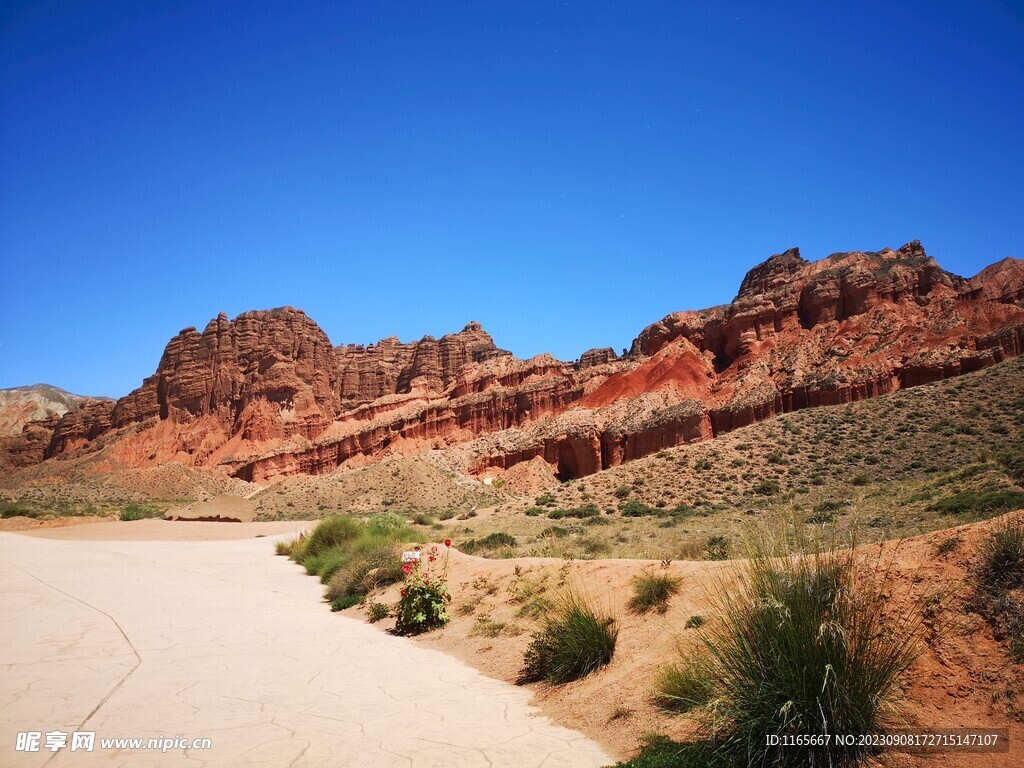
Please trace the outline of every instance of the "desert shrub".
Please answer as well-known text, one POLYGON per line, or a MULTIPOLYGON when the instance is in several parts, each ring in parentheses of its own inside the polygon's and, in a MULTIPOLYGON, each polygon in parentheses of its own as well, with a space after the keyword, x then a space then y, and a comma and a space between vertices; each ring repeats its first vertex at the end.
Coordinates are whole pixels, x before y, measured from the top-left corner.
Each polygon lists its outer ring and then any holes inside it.
POLYGON ((659 510, 646 504, 636 499, 631 499, 623 505, 621 511, 623 516, 628 517, 634 517, 651 516, 659 514, 659 510))
POLYGON ((717 535, 709 537, 704 546, 704 555, 707 560, 724 560, 728 558, 729 548, 729 541, 724 536, 717 535))
POLYGON ((806 516, 805 521, 810 524, 819 524, 832 522, 836 518, 836 513, 845 506, 844 502, 838 501, 824 501, 817 504, 812 508, 812 512, 806 516))
POLYGON ((8 501, 0 501, 0 518, 7 519, 12 517, 21 516, 35 518, 39 516, 39 513, 20 503, 8 501))
POLYGON ((619 485, 614 492, 615 496, 620 499, 625 499, 631 494, 632 490, 631 486, 627 485, 619 485))
POLYGON ((354 595, 347 595, 336 598, 331 603, 331 610, 335 612, 344 610, 360 603, 362 599, 358 596, 354 595))
POLYGON ((1012 448, 1000 453, 998 459, 1006 474, 1012 479, 1019 484, 1024 484, 1024 444, 1020 444, 1012 448))
POLYGON ((285 540, 278 540, 275 544, 275 554, 281 556, 290 556, 294 547, 297 546, 301 539, 299 537, 295 539, 285 540))
POLYGON ((705 625, 707 620, 702 615, 694 615, 689 617, 684 625, 686 629, 698 629, 705 625))
POLYGON ((714 755, 745 765, 857 765, 866 762, 865 746, 840 744, 769 747, 766 736, 817 733, 885 733, 898 696, 900 678, 919 655, 923 613, 917 609, 890 610, 891 580, 857 568, 850 550, 833 550, 793 559, 754 552, 737 584, 721 583, 714 597, 721 621, 703 630, 685 663, 695 665, 697 673, 712 681, 715 706, 707 710, 702 725, 705 735, 718 734, 714 755))
POLYGON ((543 509, 539 507, 535 506, 526 509, 524 513, 528 516, 538 516, 543 513, 543 509))
POLYGON ((543 628, 536 632, 524 656, 524 665, 517 680, 519 684, 542 681, 554 684, 560 684, 581 678, 610 662, 614 653, 618 631, 614 618, 599 615, 577 594, 569 592, 564 595, 548 617, 543 628))
POLYGON ((865 473, 858 473, 851 478, 851 484, 855 486, 865 486, 869 484, 870 480, 869 476, 865 473))
POLYGON ((367 606, 367 619, 369 623, 375 623, 384 619, 389 615, 389 609, 383 603, 373 602, 367 606))
POLYGON ((964 491, 942 499, 932 505, 932 510, 945 514, 959 516, 971 515, 976 516, 993 516, 1001 513, 1024 508, 1024 493, 1011 490, 992 490, 988 491, 964 491))
POLYGON ((329 601, 341 596, 357 596, 361 598, 372 591, 401 581, 403 577, 400 560, 401 548, 396 542, 368 537, 360 540, 346 551, 338 549, 330 550, 322 556, 320 568, 321 580, 328 584, 325 596, 329 601), (330 560, 337 556, 336 565, 330 560), (323 573, 328 571, 329 575, 325 579, 323 573))
POLYGON ((412 518, 414 524, 428 526, 432 525, 437 521, 433 517, 425 513, 415 513, 412 518))
POLYGON ((781 488, 779 481, 772 479, 767 479, 758 483, 753 487, 753 491, 757 494, 767 496, 779 494, 781 488))
POLYGON ((600 509, 596 504, 590 503, 578 507, 551 509, 548 513, 548 517, 552 519, 577 518, 582 519, 596 516, 600 514, 600 509))
POLYGON ((966 608, 981 615, 991 623, 996 639, 1008 642, 1011 657, 1017 661, 1024 661, 1024 605, 1012 592, 1024 584, 1024 517, 1003 521, 982 543, 980 563, 977 568, 975 593, 966 608))
POLYGON ((495 532, 478 539, 472 539, 464 543, 459 545, 459 549, 466 554, 475 554, 485 551, 492 551, 508 547, 512 548, 517 546, 517 541, 514 536, 503 532, 495 532))
POLYGON ((555 506, 557 500, 555 496, 549 493, 545 493, 535 498, 535 505, 539 507, 551 506, 555 506))
POLYGON ((372 517, 366 522, 352 516, 332 516, 324 519, 306 536, 282 545, 278 553, 287 552, 291 558, 302 565, 310 575, 317 575, 327 586, 325 597, 333 605, 343 598, 354 598, 358 601, 372 590, 401 580, 400 543, 416 536, 396 514, 384 513, 372 517))
POLYGON ((559 526, 553 525, 547 527, 541 531, 540 538, 564 538, 570 535, 570 531, 567 529, 559 526))
POLYGON ((659 672, 656 682, 656 701, 662 708, 681 713, 684 713, 705 705, 711 700, 714 690, 712 680, 707 676, 707 672, 694 663, 681 662, 667 667, 659 672))
POLYGON ((329 549, 341 546, 358 536, 363 526, 362 521, 350 516, 333 515, 322 519, 313 530, 303 539, 301 544, 294 547, 292 551, 292 558, 301 563, 308 557, 315 557, 329 549))
POLYGON ((134 521, 159 517, 163 518, 163 512, 156 508, 135 503, 129 503, 122 511, 119 517, 121 521, 134 521))
POLYGON ((707 471, 713 468, 713 463, 710 459, 706 457, 702 457, 695 462, 694 468, 699 471, 707 471))
POLYGON ((1004 522, 994 529, 982 545, 979 579, 982 588, 992 591, 1013 589, 1024 585, 1024 521, 1017 519, 1004 522))
POLYGON ((678 592, 681 584, 680 578, 667 573, 643 573, 636 576, 632 579, 633 594, 628 604, 631 611, 640 614, 655 608, 659 613, 666 613, 670 598, 678 592))

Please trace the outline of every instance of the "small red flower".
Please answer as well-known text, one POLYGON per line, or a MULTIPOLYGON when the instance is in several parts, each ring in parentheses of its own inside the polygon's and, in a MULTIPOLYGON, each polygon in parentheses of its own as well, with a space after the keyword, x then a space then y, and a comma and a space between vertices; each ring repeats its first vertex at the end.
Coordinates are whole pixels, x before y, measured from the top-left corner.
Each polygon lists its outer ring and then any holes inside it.
POLYGON ((403 597, 405 597, 407 593, 407 590, 404 588, 403 587, 400 591, 400 595, 403 597))
POLYGON ((451 540, 449 539, 445 539, 444 544, 446 547, 450 547, 451 545, 451 540))
POLYGON ((415 551, 419 551, 421 550, 421 546, 417 545, 414 548, 415 551))
POLYGON ((412 566, 408 563, 402 566, 402 570, 405 574, 409 574, 412 570, 412 566))
POLYGON ((430 562, 434 562, 436 558, 435 557, 434 555, 430 555, 428 558, 429 563, 430 562))

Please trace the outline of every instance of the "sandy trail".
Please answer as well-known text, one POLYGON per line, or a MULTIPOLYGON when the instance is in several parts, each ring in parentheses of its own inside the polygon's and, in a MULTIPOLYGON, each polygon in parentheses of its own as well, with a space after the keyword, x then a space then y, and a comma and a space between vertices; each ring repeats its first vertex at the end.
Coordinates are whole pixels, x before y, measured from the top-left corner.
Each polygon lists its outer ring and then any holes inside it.
MULTIPOLYGON (((0 766, 128 765, 133 766, 436 766, 597 767, 613 760, 584 735, 553 725, 529 704, 529 692, 485 677, 452 657, 381 633, 363 623, 330 614, 319 600, 322 586, 286 560, 272 556, 272 538, 225 541, 65 541, 2 532, 0 536, 0 666, 0 766), (95 731, 95 751, 15 752, 18 731, 95 731), (105 737, 161 737, 211 738, 211 750, 132 751, 100 748, 105 737)), ((194 524, 235 529, 242 534, 241 524, 194 524)), ((145 538, 142 527, 128 529, 145 538)))

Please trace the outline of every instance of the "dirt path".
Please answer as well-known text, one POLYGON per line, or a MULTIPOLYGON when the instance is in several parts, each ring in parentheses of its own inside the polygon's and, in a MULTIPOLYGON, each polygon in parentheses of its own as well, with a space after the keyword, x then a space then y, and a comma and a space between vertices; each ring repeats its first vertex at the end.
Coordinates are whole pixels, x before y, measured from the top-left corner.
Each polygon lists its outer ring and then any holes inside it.
POLYGON ((597 767, 613 760, 581 734, 553 725, 528 703, 528 692, 485 677, 450 656, 381 633, 363 623, 330 614, 319 600, 321 585, 282 558, 272 557, 272 538, 225 541, 65 541, 0 533, 0 666, 0 764, 15 766, 127 765, 136 766, 437 766, 597 767), (14 751, 19 731, 81 731, 97 733, 94 751, 14 751), (103 748, 99 740, 110 737, 179 737, 212 739, 212 749, 156 751, 103 748))

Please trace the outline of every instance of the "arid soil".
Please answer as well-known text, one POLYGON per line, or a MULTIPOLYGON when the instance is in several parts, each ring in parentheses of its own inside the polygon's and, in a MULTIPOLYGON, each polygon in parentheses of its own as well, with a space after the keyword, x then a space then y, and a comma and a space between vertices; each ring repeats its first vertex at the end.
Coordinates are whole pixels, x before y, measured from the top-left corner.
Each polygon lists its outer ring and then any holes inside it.
MULTIPOLYGON (((529 558, 493 561, 452 552, 449 579, 453 594, 452 621, 446 628, 410 640, 451 653, 489 675, 514 683, 522 666, 522 655, 548 601, 568 586, 585 596, 597 609, 616 617, 620 631, 613 664, 579 681, 556 687, 533 685, 540 707, 557 721, 588 734, 615 755, 630 756, 646 733, 656 732, 683 739, 692 732, 693 722, 685 717, 662 712, 653 700, 656 671, 674 660, 678 644, 693 644, 696 630, 685 629, 686 619, 698 614, 714 621, 711 593, 716 583, 726 582, 743 561, 662 563, 655 561, 596 560, 587 562, 529 558), (661 569, 683 578, 683 587, 663 616, 653 611, 638 617, 627 610, 633 575, 661 569)), ((886 765, 929 766, 1018 766, 1024 758, 1024 667, 1011 662, 1005 642, 996 641, 988 621, 966 610, 981 540, 999 521, 990 521, 867 548, 860 553, 867 568, 892 567, 892 598, 910 609, 922 595, 943 596, 942 610, 929 618, 924 638, 923 654, 906 679, 903 715, 909 727, 1009 727, 1014 746, 1010 754, 954 755, 927 758, 893 754, 884 759, 886 765), (940 545, 952 537, 957 543, 942 555, 940 545)), ((376 598, 385 603, 397 601, 397 586, 376 598)), ((356 617, 365 613, 361 606, 342 612, 356 617)), ((386 631, 392 621, 386 619, 374 625, 386 631)))

